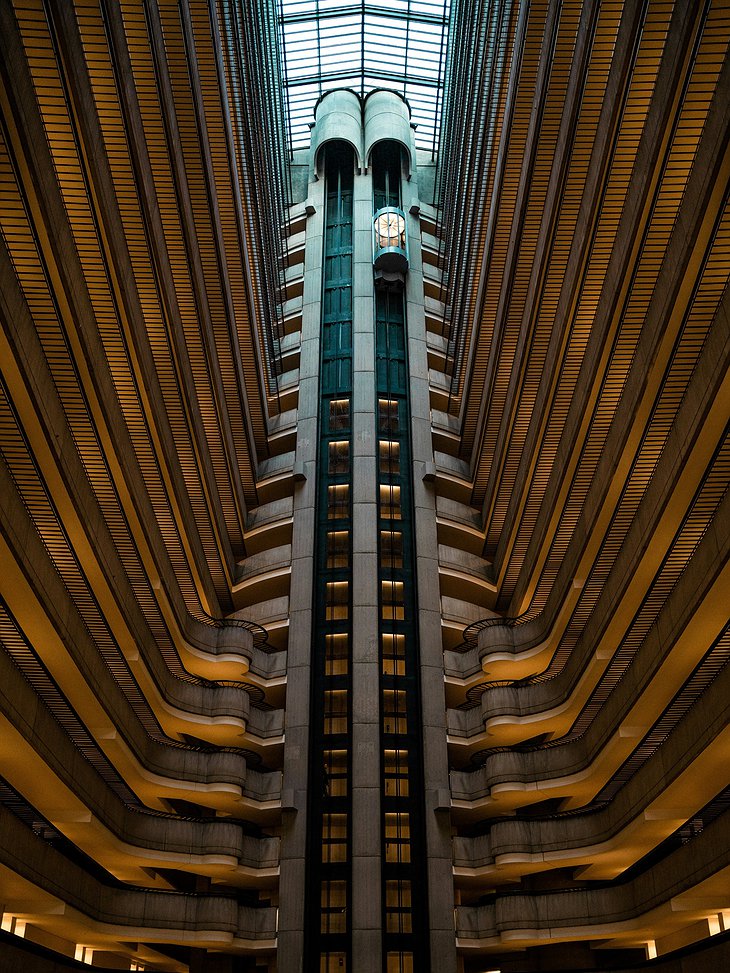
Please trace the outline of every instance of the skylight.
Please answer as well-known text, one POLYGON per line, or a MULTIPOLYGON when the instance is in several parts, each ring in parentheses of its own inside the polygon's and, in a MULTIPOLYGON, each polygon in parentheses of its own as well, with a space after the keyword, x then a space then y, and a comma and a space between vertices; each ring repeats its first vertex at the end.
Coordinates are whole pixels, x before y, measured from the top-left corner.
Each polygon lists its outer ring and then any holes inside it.
POLYGON ((322 94, 335 88, 350 88, 362 95, 376 88, 393 89, 405 96, 411 108, 412 121, 416 124, 416 146, 435 152, 438 143, 450 0, 381 0, 377 3, 344 3, 340 0, 279 0, 285 88, 288 102, 290 145, 292 149, 308 147, 315 103, 322 94))

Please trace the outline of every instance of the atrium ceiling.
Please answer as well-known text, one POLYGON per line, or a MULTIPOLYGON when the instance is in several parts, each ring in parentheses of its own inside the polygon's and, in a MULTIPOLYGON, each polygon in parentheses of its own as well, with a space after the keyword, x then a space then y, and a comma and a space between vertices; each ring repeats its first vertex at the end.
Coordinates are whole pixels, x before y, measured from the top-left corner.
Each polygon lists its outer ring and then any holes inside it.
POLYGON ((314 108, 321 95, 334 88, 348 87, 363 95, 377 88, 395 89, 408 100, 416 130, 416 146, 435 152, 438 144, 450 5, 450 0, 384 0, 376 5, 367 3, 343 3, 338 0, 280 0, 280 20, 284 67, 284 84, 288 102, 288 118, 291 150, 308 146, 314 108))

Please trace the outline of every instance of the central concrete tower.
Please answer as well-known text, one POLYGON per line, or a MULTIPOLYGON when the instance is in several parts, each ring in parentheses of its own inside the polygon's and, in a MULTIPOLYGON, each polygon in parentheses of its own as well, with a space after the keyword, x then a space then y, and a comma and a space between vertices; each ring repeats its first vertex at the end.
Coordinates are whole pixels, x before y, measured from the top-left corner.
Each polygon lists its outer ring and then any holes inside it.
POLYGON ((350 90, 328 92, 317 105, 309 168, 296 470, 300 485, 295 498, 288 696, 284 783, 284 818, 279 951, 281 971, 388 973, 455 969, 451 866, 435 509, 430 484, 432 464, 416 157, 407 103, 392 91, 376 90, 363 99, 350 90))

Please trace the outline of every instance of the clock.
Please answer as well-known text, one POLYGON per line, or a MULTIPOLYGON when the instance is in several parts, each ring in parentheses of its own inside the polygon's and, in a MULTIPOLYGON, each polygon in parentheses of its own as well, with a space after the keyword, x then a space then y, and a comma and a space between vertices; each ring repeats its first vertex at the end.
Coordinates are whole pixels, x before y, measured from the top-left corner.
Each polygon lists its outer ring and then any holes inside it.
POLYGON ((395 207, 386 207, 376 212, 373 219, 373 259, 377 281, 379 273, 392 274, 398 275, 402 281, 408 267, 406 219, 403 211, 395 207))
POLYGON ((380 212, 375 219, 375 230, 376 242, 378 249, 394 247, 405 250, 405 218, 399 211, 392 209, 380 212))

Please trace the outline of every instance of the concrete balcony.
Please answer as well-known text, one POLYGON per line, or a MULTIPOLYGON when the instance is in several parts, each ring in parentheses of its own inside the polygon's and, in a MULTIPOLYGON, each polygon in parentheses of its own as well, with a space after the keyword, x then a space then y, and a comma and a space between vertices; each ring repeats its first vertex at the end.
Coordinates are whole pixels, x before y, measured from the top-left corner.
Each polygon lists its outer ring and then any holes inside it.
POLYGON ((241 610, 257 602, 267 601, 284 596, 289 592, 291 569, 291 543, 279 547, 261 551, 248 557, 242 564, 237 580, 232 590, 232 596, 237 609, 241 610))
POLYGON ((3 833, 7 839, 0 851, 0 865, 4 874, 12 876, 4 904, 9 913, 38 924, 40 928, 71 941, 109 949, 118 942, 140 942, 161 943, 178 941, 183 932, 187 943, 203 946, 226 946, 244 954, 272 950, 276 940, 276 909, 240 906, 233 897, 222 895, 189 894, 164 891, 120 888, 102 884, 35 834, 4 808, 0 808, 3 833))
MULTIPOLYGON (((643 741, 667 703, 660 701, 653 717, 645 722, 635 719, 631 708, 639 703, 631 694, 631 677, 627 676, 627 696, 611 698, 583 736, 564 743, 518 751, 495 752, 487 755, 482 767, 471 772, 455 771, 451 772, 452 814, 467 821, 508 814, 545 800, 560 801, 562 810, 576 809, 593 800, 643 741)), ((702 706, 690 704, 693 697, 689 695, 685 714, 662 742, 656 756, 648 758, 641 771, 644 784, 640 794, 632 801, 626 796, 636 792, 629 788, 615 804, 619 809, 623 800, 629 800, 624 816, 617 810, 623 826, 644 807, 643 802, 659 801, 652 813, 653 819, 671 821, 684 820, 714 797, 717 790, 717 779, 712 769, 725 761, 730 739, 729 717, 730 671, 726 667, 704 692, 702 706)))
POLYGON ((700 544, 659 611, 655 621, 632 654, 629 645, 612 644, 601 630, 604 619, 590 619, 564 669, 551 680, 533 684, 487 687, 482 695, 480 708, 490 746, 515 745, 543 733, 554 739, 568 733, 603 678, 617 680, 619 670, 627 669, 621 680, 633 683, 634 715, 644 726, 678 688, 687 674, 707 650, 725 623, 725 593, 730 582, 730 540, 721 526, 730 512, 730 501, 726 500, 724 507, 705 533, 700 544))
POLYGON ((603 945, 632 946, 669 940, 723 911, 730 870, 730 831, 727 812, 706 828, 703 833, 630 881, 602 888, 569 888, 564 891, 521 893, 498 896, 493 903, 479 906, 461 906, 456 909, 457 948, 464 954, 476 954, 488 951, 522 949, 534 945, 584 939, 603 940, 603 945))

